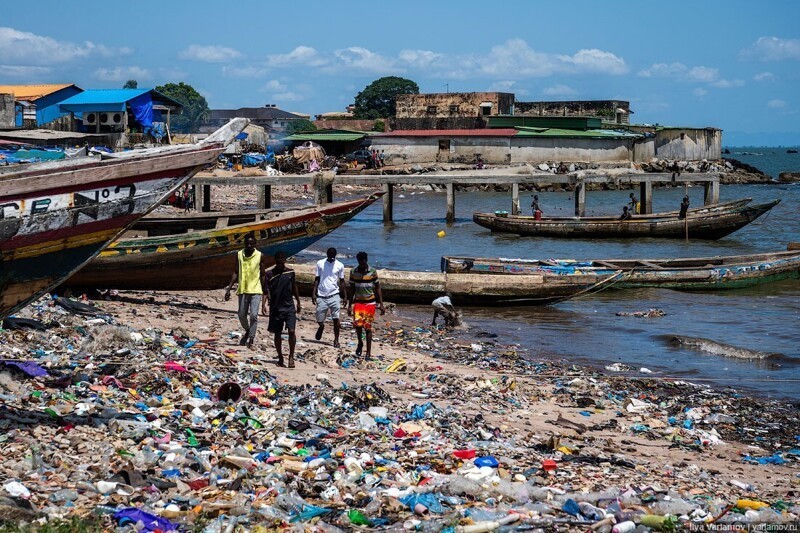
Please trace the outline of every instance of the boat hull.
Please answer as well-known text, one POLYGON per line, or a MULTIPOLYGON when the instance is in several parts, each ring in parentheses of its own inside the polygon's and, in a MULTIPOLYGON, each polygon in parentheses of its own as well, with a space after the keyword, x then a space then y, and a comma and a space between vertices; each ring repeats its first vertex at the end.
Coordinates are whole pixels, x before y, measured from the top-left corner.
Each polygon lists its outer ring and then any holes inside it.
MULTIPOLYGON (((512 276, 483 274, 452 274, 425 272, 394 271, 379 269, 378 273, 382 294, 386 301, 427 305, 442 294, 449 293, 454 303, 460 306, 537 306, 554 304, 589 292, 615 280, 619 273, 601 275, 591 274, 582 278, 574 277, 570 279, 551 275, 512 276)), ((293 266, 297 273, 297 279, 301 294, 310 295, 314 279, 314 265, 300 264, 293 266)))
POLYGON ((546 261, 442 257, 442 271, 469 273, 477 275, 505 275, 511 277, 526 276, 547 273, 570 277, 576 275, 584 276, 589 274, 606 275, 615 272, 624 272, 610 288, 619 289, 630 289, 652 287, 696 291, 733 289, 753 286, 800 277, 800 251, 787 251, 743 256, 726 256, 698 258, 631 260, 574 261, 570 260, 546 261))
POLYGON ((247 123, 246 119, 235 119, 197 145, 171 146, 112 154, 101 159, 83 158, 58 162, 6 168, 0 171, 0 317, 13 313, 56 286, 79 269, 116 237, 171 194, 206 165, 214 161, 224 148, 247 123))
POLYGON ((473 218, 474 222, 495 232, 514 233, 525 236, 532 236, 566 238, 635 238, 650 237, 665 238, 718 239, 726 236, 740 229, 767 212, 780 201, 776 200, 765 204, 739 206, 727 209, 693 213, 684 220, 673 215, 660 217, 651 215, 624 220, 612 219, 607 217, 542 220, 536 220, 531 217, 519 216, 500 216, 488 213, 474 213, 473 218))
POLYGON ((279 217, 239 225, 181 234, 152 237, 120 238, 113 242, 84 268, 69 279, 64 285, 73 289, 168 290, 209 290, 225 288, 235 267, 236 254, 244 245, 244 236, 251 232, 255 235, 257 247, 264 255, 268 265, 274 264, 274 254, 280 250, 290 256, 300 252, 339 227, 373 203, 381 194, 377 194, 364 199, 311 208, 292 210, 279 217))

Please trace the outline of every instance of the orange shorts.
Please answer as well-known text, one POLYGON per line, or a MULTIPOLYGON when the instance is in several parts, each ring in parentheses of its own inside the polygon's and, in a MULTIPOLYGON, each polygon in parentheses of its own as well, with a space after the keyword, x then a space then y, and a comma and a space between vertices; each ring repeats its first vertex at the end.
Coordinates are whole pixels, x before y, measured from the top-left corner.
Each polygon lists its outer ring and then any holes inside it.
POLYGON ((371 330, 375 315, 376 307, 376 302, 355 302, 353 314, 354 318, 353 323, 355 327, 360 327, 367 330, 371 330))

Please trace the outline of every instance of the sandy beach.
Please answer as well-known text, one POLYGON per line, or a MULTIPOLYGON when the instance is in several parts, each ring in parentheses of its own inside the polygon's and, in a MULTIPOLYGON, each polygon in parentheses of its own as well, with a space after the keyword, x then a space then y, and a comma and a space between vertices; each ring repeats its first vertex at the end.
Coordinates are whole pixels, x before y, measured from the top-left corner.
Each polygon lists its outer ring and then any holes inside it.
POLYGON ((340 349, 333 349, 330 324, 320 342, 313 339, 316 325, 310 300, 302 298, 295 369, 279 368, 264 316, 254 350, 238 346, 240 330, 233 301, 225 302, 221 291, 182 294, 163 292, 123 292, 114 300, 96 302, 105 318, 78 317, 45 299, 25 313, 45 321, 57 319, 61 326, 44 332, 2 331, 3 358, 32 351, 51 376, 31 378, 8 368, 1 375, 3 437, 0 456, 6 492, 16 491, 17 499, 0 498, 0 514, 21 518, 95 516, 97 509, 140 507, 178 524, 238 523, 240 527, 354 527, 353 508, 375 525, 418 528, 421 520, 442 527, 461 527, 502 518, 547 528, 610 530, 614 521, 641 520, 642 515, 673 516, 682 523, 711 521, 794 522, 798 513, 797 424, 795 407, 679 382, 627 377, 570 365, 569 361, 535 360, 487 332, 439 329, 403 316, 403 307, 390 305, 386 315, 376 317, 372 362, 354 358, 355 334, 345 316, 340 349), (592 518, 563 511, 570 500, 602 508, 616 500, 623 510, 592 518), (448 508, 442 512, 417 511, 401 502, 409 495, 434 494, 448 508), (287 493, 329 513, 312 519, 286 506, 287 493), (219 404, 215 397, 221 385, 236 382, 244 392, 238 403, 219 404), (302 460, 319 453, 334 460, 332 470, 311 470, 302 460), (135 419, 149 423, 147 433, 125 432, 117 419, 135 419), (473 464, 484 456, 496 459, 492 467, 473 464), (256 422, 242 426, 235 421, 243 413, 256 422))

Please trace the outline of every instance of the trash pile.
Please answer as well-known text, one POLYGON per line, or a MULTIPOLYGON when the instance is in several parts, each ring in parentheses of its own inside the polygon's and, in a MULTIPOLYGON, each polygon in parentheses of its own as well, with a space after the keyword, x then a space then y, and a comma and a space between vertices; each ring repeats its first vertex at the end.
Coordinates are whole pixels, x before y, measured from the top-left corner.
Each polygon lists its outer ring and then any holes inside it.
POLYGON ((183 331, 133 330, 95 306, 68 299, 44 297, 0 331, 0 519, 29 520, 95 514, 112 524, 141 531, 203 530, 208 532, 286 528, 332 531, 364 527, 393 530, 474 533, 509 528, 614 532, 671 531, 692 524, 797 523, 799 502, 761 498, 767 491, 742 479, 727 479, 691 463, 658 470, 634 449, 613 446, 609 433, 669 442, 676 448, 705 455, 750 431, 760 446, 741 461, 797 466, 799 453, 789 434, 797 425, 764 434, 760 428, 786 423, 778 412, 756 414, 730 410, 731 396, 683 383, 661 383, 600 376, 584 369, 530 361, 489 337, 464 343, 440 329, 393 327, 377 333, 384 341, 441 360, 443 365, 357 363, 351 372, 369 372, 372 382, 359 384, 331 370, 310 375, 303 386, 277 378, 253 353, 243 355, 214 339, 194 339, 183 331), (531 426, 539 410, 553 403, 572 409, 546 422, 558 430, 546 432, 531 426), (477 376, 446 371, 445 360, 480 369, 477 376))

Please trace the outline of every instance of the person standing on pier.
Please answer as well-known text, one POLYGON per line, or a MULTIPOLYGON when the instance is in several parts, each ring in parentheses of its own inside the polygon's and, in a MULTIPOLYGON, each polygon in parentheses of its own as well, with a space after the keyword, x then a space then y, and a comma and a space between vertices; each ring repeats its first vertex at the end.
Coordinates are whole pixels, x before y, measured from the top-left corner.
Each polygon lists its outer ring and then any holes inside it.
POLYGON ((538 195, 533 195, 532 203, 531 204, 532 214, 535 218, 540 219, 542 215, 542 212, 540 208, 539 202, 538 195), (538 213, 538 218, 537 215, 537 211, 538 213))
POLYGON ((318 261, 316 265, 316 272, 312 292, 312 302, 316 307, 316 319, 318 323, 318 328, 315 335, 316 340, 321 340, 324 329, 324 322, 329 311, 332 319, 334 334, 334 347, 339 349, 340 322, 339 317, 341 306, 340 301, 344 299, 344 305, 347 305, 347 293, 344 281, 345 277, 344 266, 340 261, 336 260, 337 250, 332 247, 327 250, 327 257, 318 261))
POLYGON ((680 219, 684 219, 687 217, 689 206, 689 197, 685 195, 680 205, 680 209, 678 217, 680 219))
POLYGON ((301 310, 301 305, 294 271, 286 267, 286 254, 282 251, 277 251, 275 255, 275 266, 265 274, 265 280, 268 287, 267 298, 269 305, 269 314, 268 331, 274 333, 274 343, 277 353, 279 366, 295 367, 294 356, 296 341, 296 319, 301 310), (285 326, 287 330, 289 346, 288 365, 285 365, 282 349, 282 334, 285 326))
POLYGON ((239 344, 252 349, 257 330, 258 323, 259 303, 266 315, 266 302, 261 301, 264 293, 262 281, 266 270, 266 262, 261 252, 256 249, 256 239, 253 233, 248 233, 244 240, 244 249, 238 252, 230 282, 225 292, 224 301, 230 300, 232 285, 238 281, 237 293, 238 297, 238 316, 241 324, 245 331, 239 344))
POLYGON ((363 349, 362 330, 365 330, 366 342, 366 354, 365 359, 371 359, 372 329, 376 308, 376 302, 382 316, 385 314, 381 290, 376 269, 369 266, 367 252, 360 251, 356 256, 359 265, 350 271, 350 289, 348 311, 354 318, 353 322, 358 340, 355 356, 360 357, 363 349))
POLYGON ((633 193, 629 194, 630 201, 628 205, 630 206, 629 210, 631 214, 640 214, 640 203, 633 193))

